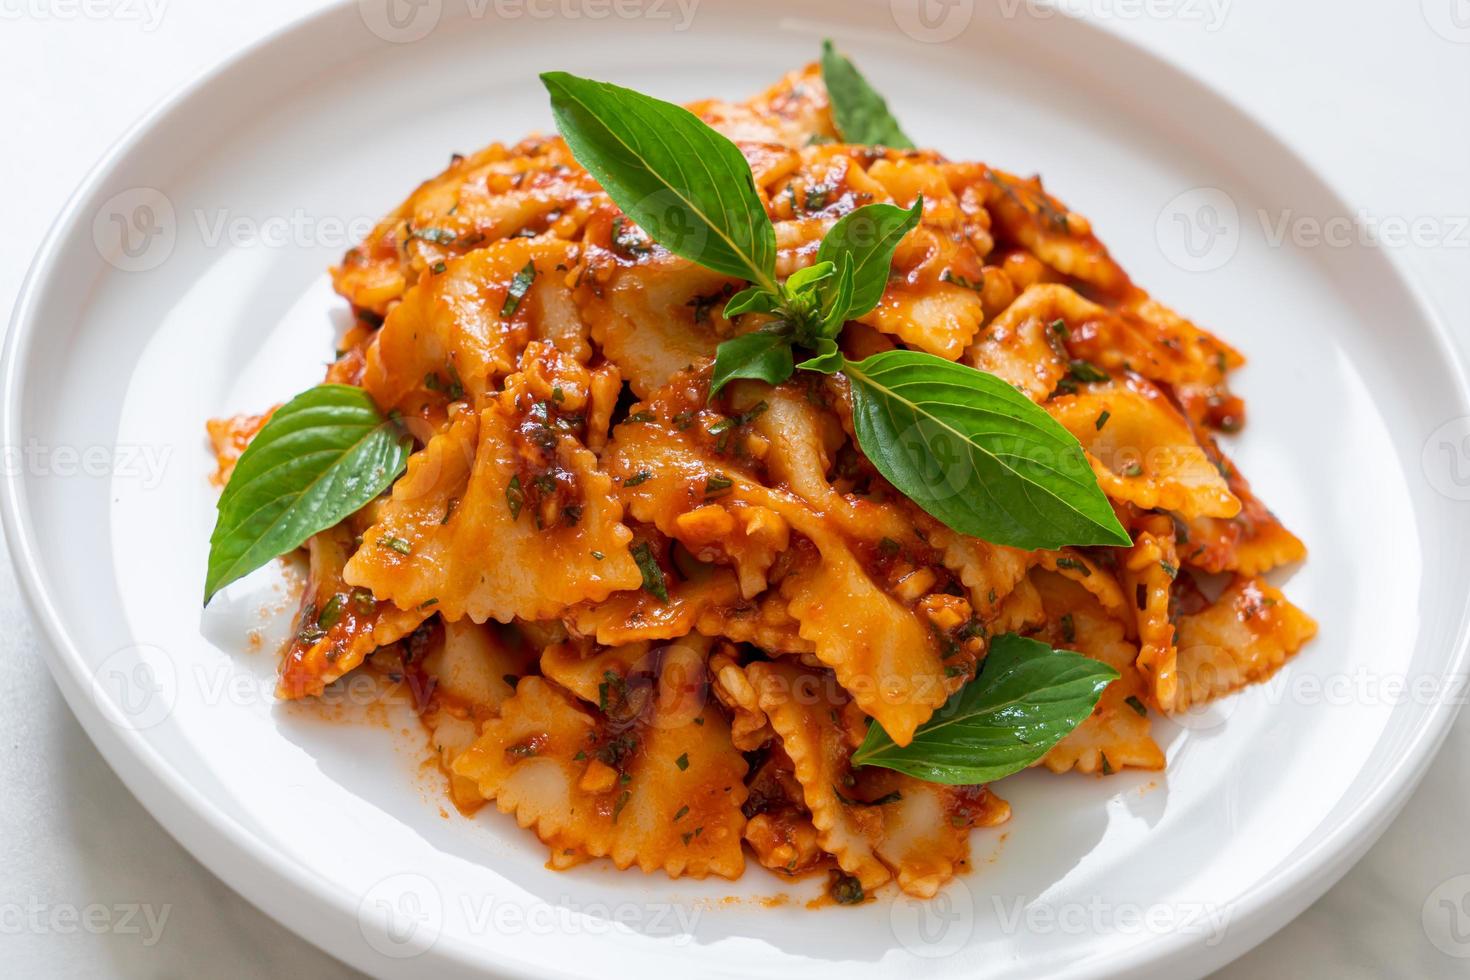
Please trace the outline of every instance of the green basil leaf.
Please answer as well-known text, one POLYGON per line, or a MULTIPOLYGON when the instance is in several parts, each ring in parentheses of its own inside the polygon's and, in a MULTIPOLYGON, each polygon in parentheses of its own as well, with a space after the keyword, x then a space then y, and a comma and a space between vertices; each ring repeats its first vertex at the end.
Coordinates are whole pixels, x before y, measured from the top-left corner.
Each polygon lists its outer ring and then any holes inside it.
POLYGON ((547 72, 540 76, 549 93, 556 123, 576 159, 597 179, 613 201, 659 244, 678 255, 727 275, 748 280, 775 293, 775 231, 756 191, 750 167, 738 147, 683 108, 612 84, 580 78, 563 72, 547 72))
POLYGON ((853 766, 868 765, 896 770, 926 781, 956 785, 985 784, 1016 772, 1035 762, 1090 715, 1107 685, 1120 676, 1111 666, 1077 653, 1049 648, 1047 644, 1010 633, 993 638, 979 675, 958 691, 916 732, 909 746, 898 747, 877 722, 870 725, 864 741, 852 755, 853 766))
POLYGON ((791 349, 792 339, 783 322, 780 326, 763 328, 723 342, 717 347, 709 396, 714 397, 729 381, 736 379, 750 379, 761 380, 773 385, 779 384, 791 376, 795 368, 791 349))
POLYGON ((822 70, 836 127, 845 142, 854 144, 881 145, 898 149, 910 149, 915 146, 892 115, 883 97, 874 90, 849 59, 837 52, 830 40, 823 40, 822 70))
POLYGON ((816 353, 796 366, 800 370, 814 371, 825 374, 832 374, 843 369, 844 359, 835 341, 830 338, 820 338, 816 345, 816 353))
POLYGON ((787 294, 794 295, 810 290, 815 289, 818 285, 831 278, 836 273, 836 265, 832 262, 819 259, 816 263, 798 270, 790 275, 784 284, 787 294))
POLYGON ((843 255, 852 257, 854 281, 851 301, 843 320, 862 316, 877 307, 887 285, 895 249, 904 236, 918 224, 923 212, 924 200, 920 196, 908 211, 890 204, 875 204, 861 207, 845 216, 833 225, 822 241, 817 254, 818 261, 830 261, 840 266, 843 255))
POLYGON ((926 511, 956 531, 996 543, 1024 549, 1055 549, 1070 545, 1130 546, 1130 539, 1100 488, 1077 440, 1040 407, 999 377, 922 352, 892 349, 843 366, 852 388, 854 428, 861 448, 886 479, 926 511))
POLYGON ((221 588, 304 543, 312 535, 336 525, 378 496, 404 469, 413 440, 397 424, 386 423, 366 391, 349 385, 323 384, 302 393, 277 410, 244 451, 218 503, 217 523, 211 538, 205 592, 206 604, 221 588))
POLYGON ((828 339, 836 337, 852 314, 855 283, 855 266, 852 254, 843 252, 838 263, 839 270, 834 283, 829 283, 824 289, 821 331, 822 337, 828 339))
POLYGON ((778 307, 780 298, 762 287, 752 286, 735 294, 726 304, 723 314, 726 319, 751 311, 766 313, 774 312, 778 307))

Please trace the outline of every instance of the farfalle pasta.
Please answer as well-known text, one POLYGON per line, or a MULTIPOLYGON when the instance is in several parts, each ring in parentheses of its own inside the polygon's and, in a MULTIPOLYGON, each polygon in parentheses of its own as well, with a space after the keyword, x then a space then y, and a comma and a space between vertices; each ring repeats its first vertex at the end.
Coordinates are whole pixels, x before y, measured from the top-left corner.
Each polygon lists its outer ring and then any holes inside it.
MULTIPOLYGON (((831 340, 848 362, 889 351, 918 351, 999 377, 1073 437, 1132 546, 1017 547, 958 530, 893 484, 859 437, 854 387, 844 374, 798 371, 776 384, 749 374, 713 381, 722 343, 780 327, 763 309, 725 314, 747 282, 671 251, 616 204, 560 136, 537 136, 460 157, 414 192, 331 272, 357 317, 326 380, 361 389, 393 425, 407 462, 387 492, 307 541, 311 570, 280 672, 280 697, 309 698, 366 662, 409 677, 454 803, 467 813, 488 802, 541 840, 553 869, 597 859, 674 876, 739 878, 749 857, 780 876, 828 872, 842 902, 887 885, 929 898, 967 864, 971 831, 1007 821, 1011 810, 992 785, 939 783, 852 760, 872 732, 909 747, 984 669, 995 637, 1015 633, 1106 666, 1110 680, 1090 714, 1032 763, 1053 773, 1107 774, 1165 767, 1151 722, 1267 678, 1312 637, 1316 624, 1261 575, 1305 556, 1305 548, 1260 502, 1214 437, 1242 426, 1244 409, 1227 385, 1240 353, 1149 297, 1112 259, 1087 222, 1032 179, 918 150, 843 142, 822 73, 813 65, 746 103, 694 102, 692 112, 738 147, 774 233, 773 269, 783 280, 811 268, 837 220, 873 203, 913 210, 872 309, 834 324, 831 340)), ((224 482, 266 415, 210 423, 224 482)))

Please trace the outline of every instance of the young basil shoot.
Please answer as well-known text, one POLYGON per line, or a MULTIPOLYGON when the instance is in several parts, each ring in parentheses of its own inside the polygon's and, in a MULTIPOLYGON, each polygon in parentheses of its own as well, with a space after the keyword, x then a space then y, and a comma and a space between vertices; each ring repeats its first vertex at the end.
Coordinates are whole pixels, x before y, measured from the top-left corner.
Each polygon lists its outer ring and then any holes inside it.
MULTIPOLYGON (((851 384, 857 442, 882 475, 930 514, 961 533, 1026 550, 1074 545, 1129 545, 1129 538, 1103 494, 1077 440, 1037 405, 995 376, 916 351, 890 350, 855 363, 844 358, 836 342, 844 323, 875 309, 884 292, 896 246, 922 219, 922 197, 906 209, 887 203, 859 207, 835 222, 821 242, 813 264, 777 282, 774 229, 740 149, 683 108, 607 83, 555 72, 542 75, 558 125, 575 157, 597 178, 612 199, 657 242, 676 254, 751 284, 728 300, 726 317, 758 312, 770 318, 759 328, 718 346, 709 394, 740 377, 778 385, 798 369, 845 374, 851 384)), ((841 80, 833 105, 861 94, 855 69, 829 50, 825 61, 841 80)))

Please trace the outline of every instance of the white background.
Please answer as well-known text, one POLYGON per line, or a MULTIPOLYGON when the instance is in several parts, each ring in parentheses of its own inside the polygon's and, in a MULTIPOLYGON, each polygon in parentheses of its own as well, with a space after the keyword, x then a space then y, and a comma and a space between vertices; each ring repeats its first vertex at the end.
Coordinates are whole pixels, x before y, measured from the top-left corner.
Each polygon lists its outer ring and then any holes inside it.
MULTIPOLYGON (((1420 222, 1428 237, 1396 249, 1470 354, 1470 0, 1069 0, 1061 5, 1151 48, 1220 88, 1303 154, 1375 222, 1420 222)), ((176 845, 112 775, 73 719, 47 675, 7 562, 0 574, 0 727, 0 973, 12 976, 350 976, 349 971, 244 903, 176 845), (165 919, 157 942, 141 914, 125 927, 91 932, 50 911, 91 905, 120 927, 118 907, 143 904, 165 919)), ((312 0, 0 0, 0 187, 5 188, 0 246, 0 308, 8 312, 34 248, 66 197, 103 150, 151 104, 227 53, 316 6, 312 0)), ((1313 908, 1220 976, 1445 977, 1470 973, 1470 958, 1455 959, 1428 942, 1423 916, 1444 913, 1426 901, 1441 881, 1470 872, 1470 714, 1465 714, 1406 811, 1362 863, 1313 908)), ((990 0, 1038 10, 1029 0, 990 0)))

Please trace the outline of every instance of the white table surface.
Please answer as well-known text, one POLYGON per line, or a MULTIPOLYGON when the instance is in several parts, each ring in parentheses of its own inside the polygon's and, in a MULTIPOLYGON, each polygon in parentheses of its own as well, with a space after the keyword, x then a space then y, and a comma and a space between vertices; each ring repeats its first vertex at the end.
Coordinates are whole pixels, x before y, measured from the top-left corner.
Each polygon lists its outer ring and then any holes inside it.
MULTIPOLYGON (((1430 240, 1398 247, 1406 263, 1470 353, 1470 0, 1065 0, 1062 6, 1137 40, 1227 92, 1305 155, 1355 204, 1379 221, 1422 222, 1430 240)), ((158 826, 110 771, 72 717, 49 678, 7 560, 0 569, 0 668, 0 975, 20 977, 349 976, 357 975, 259 913, 211 875, 158 826), (129 906, 144 906, 143 913, 124 921, 129 906)), ((0 0, 0 187, 5 188, 0 246, 0 311, 7 315, 34 249, 67 195, 108 145, 152 103, 233 49, 306 12, 320 0, 0 0)), ((1404 813, 1362 862, 1309 911, 1218 976, 1236 978, 1256 976, 1441 977, 1470 975, 1470 898, 1455 924, 1430 896, 1442 881, 1470 872, 1470 713, 1465 713, 1404 813)), ((1035 15, 1041 0, 1006 0, 1035 15)))

